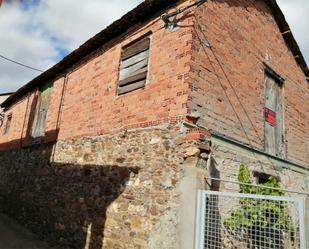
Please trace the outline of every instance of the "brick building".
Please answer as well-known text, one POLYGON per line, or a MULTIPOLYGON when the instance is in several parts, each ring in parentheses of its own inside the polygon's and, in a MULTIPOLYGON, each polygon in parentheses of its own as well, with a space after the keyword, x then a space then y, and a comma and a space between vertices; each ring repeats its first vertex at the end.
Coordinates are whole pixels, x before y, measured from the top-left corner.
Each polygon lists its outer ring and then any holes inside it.
POLYGON ((1 105, 6 112, 5 127, 1 129, 0 192, 1 209, 52 243, 70 248, 193 248, 195 235, 196 195, 197 189, 210 187, 227 191, 228 184, 206 181, 209 177, 236 180, 240 164, 247 164, 251 171, 278 177, 283 188, 309 192, 309 104, 309 70, 296 42, 275 0, 246 1, 242 0, 200 1, 198 5, 193 1, 151 0, 145 1, 136 8, 92 38, 57 64, 21 88, 1 105))
MULTIPOLYGON (((0 103, 2 104, 9 96, 13 94, 14 93, 1 93, 0 96, 0 103)), ((2 110, 4 109, 0 109, 0 112, 4 111, 2 110)))

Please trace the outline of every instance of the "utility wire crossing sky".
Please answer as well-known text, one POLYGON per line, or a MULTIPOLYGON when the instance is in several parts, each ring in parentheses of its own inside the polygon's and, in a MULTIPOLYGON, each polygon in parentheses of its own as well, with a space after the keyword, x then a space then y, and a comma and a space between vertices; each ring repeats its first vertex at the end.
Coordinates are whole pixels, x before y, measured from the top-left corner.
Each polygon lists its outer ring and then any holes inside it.
MULTIPOLYGON (((1 32, 0 41, 0 93, 15 91, 20 87, 61 60, 64 56, 68 54, 79 46, 84 42, 143 1, 141 0, 132 0, 128 1, 118 0, 109 1, 105 0, 92 0, 88 1, 78 0, 29 0, 25 1, 19 0, 8 0, 4 1, 0 0, 0 28, 1 32)), ((309 14, 309 0, 277 0, 285 15, 307 61, 309 61, 309 14)))
POLYGON ((26 65, 20 62, 15 61, 2 55, 0 55, 0 59, 1 58, 7 61, 18 65, 28 69, 40 72, 44 72, 44 70, 37 69, 32 67, 28 65, 26 65))

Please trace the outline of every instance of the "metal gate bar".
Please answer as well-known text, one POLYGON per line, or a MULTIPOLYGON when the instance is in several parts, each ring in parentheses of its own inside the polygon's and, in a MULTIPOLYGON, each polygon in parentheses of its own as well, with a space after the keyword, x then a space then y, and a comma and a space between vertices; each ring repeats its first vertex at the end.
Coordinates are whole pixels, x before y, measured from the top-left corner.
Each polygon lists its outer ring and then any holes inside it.
MULTIPOLYGON (((217 192, 213 191, 199 190, 198 192, 196 224, 196 249, 206 249, 229 248, 222 246, 219 237, 222 229, 223 223, 220 219, 224 208, 230 212, 224 216, 227 217, 233 213, 232 209, 242 206, 238 203, 257 203, 269 205, 278 205, 278 208, 291 208, 295 209, 296 221, 297 227, 290 228, 289 232, 295 232, 294 237, 297 233, 297 241, 292 248, 301 249, 306 249, 305 206, 305 198, 299 197, 289 197, 269 196, 249 194, 245 194, 228 192, 217 192), (228 200, 228 204, 235 206, 233 207, 225 206, 221 208, 220 203, 224 200, 228 200)), ((269 237, 271 231, 272 231, 275 239, 277 235, 277 238, 273 241, 277 241, 279 236, 282 242, 281 234, 276 230, 272 229, 272 230, 265 230, 269 237)), ((274 248, 284 248, 283 242, 277 243, 275 242, 274 248)), ((269 219, 274 219, 272 214, 268 213, 269 219)), ((259 205, 253 208, 254 211, 259 210, 259 205)), ((262 235, 258 238, 262 241, 262 235)), ((262 246, 254 248, 266 248, 262 246)), ((284 209, 284 214, 288 209, 284 209)), ((261 233, 261 228, 259 227, 259 232, 261 233)), ((260 241, 258 243, 264 243, 266 242, 260 241)), ((241 231, 244 232, 245 228, 241 231)), ((289 210, 287 215, 289 216, 289 210)))

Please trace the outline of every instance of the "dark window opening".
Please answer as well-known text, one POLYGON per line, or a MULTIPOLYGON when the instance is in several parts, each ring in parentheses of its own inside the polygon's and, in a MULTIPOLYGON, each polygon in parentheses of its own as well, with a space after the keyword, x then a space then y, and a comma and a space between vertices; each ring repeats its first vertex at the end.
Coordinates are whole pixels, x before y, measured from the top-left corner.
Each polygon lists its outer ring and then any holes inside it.
POLYGON ((150 48, 150 39, 148 36, 140 39, 129 44, 122 49, 121 58, 119 77, 118 94, 120 95, 125 94, 138 89, 145 87, 147 78, 150 48))
POLYGON ((264 184, 270 182, 271 178, 275 178, 276 179, 280 182, 280 179, 277 179, 279 178, 272 175, 266 173, 255 171, 253 171, 253 175, 256 180, 256 183, 259 184, 264 184))
POLYGON ((6 120, 5 126, 4 128, 3 135, 4 135, 8 134, 11 126, 12 120, 12 114, 8 114, 6 120))
POLYGON ((265 70, 265 106, 264 110, 265 128, 265 152, 272 155, 280 157, 284 157, 285 154, 284 149, 284 135, 283 112, 283 96, 282 92, 283 84, 284 80, 273 71, 267 67, 265 70))

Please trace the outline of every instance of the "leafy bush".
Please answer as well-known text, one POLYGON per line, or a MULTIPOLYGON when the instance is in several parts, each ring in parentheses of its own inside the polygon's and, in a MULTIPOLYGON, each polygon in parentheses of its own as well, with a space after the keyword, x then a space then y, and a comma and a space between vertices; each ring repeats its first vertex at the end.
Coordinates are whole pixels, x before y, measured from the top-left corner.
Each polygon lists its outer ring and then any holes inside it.
MULTIPOLYGON (((294 231, 293 224, 289 215, 289 211, 287 207, 287 203, 282 201, 275 201, 262 199, 248 198, 241 198, 239 203, 240 207, 232 211, 229 217, 224 220, 224 225, 228 228, 234 230, 246 230, 249 236, 257 248, 263 248, 267 245, 270 249, 275 244, 280 244, 277 238, 274 238, 273 234, 282 234, 287 231, 294 231), (264 246, 260 246, 262 242, 264 246), (258 245, 255 243, 261 243, 258 245)), ((240 193, 247 194, 278 196, 283 196, 286 194, 280 188, 280 182, 274 177, 269 177, 268 182, 254 186, 249 186, 240 184, 240 193), (277 189, 271 189, 263 188, 263 186, 275 188, 277 189)), ((238 177, 238 181, 242 183, 252 184, 253 182, 248 166, 242 164, 239 169, 238 177)))

